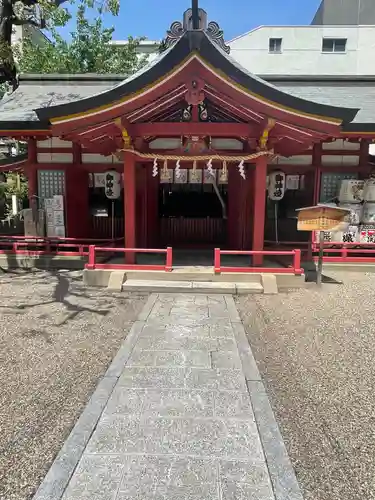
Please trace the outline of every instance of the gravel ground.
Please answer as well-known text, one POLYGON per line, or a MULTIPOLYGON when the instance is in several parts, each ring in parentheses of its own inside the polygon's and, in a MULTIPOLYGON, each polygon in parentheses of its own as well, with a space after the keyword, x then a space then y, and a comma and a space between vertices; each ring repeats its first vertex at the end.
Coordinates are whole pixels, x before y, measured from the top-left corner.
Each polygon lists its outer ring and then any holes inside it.
POLYGON ((54 273, 40 272, 32 273, 0 273, 0 288, 1 292, 0 311, 0 500, 25 500, 31 498, 95 388, 100 377, 105 371, 144 304, 146 297, 141 295, 111 293, 106 290, 83 288, 79 272, 54 273))
POLYGON ((306 500, 366 500, 375 499, 375 284, 375 274, 349 273, 341 274, 329 274, 344 281, 344 285, 324 285, 320 292, 314 285, 310 288, 272 296, 254 296, 238 298, 237 303, 277 418, 306 500))

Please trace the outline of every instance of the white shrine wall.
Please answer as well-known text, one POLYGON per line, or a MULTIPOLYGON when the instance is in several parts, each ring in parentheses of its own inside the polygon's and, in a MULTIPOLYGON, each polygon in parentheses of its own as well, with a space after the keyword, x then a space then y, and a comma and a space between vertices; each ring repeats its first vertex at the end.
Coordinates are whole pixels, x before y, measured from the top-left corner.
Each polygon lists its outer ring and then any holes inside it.
MULTIPOLYGON (((358 166, 360 162, 360 142, 351 142, 341 139, 322 143, 322 166, 329 166, 343 167, 358 166), (340 156, 340 152, 345 153, 340 156)), ((73 143, 55 137, 42 141, 37 141, 37 161, 41 164, 73 164, 73 143)), ((103 165, 103 172, 107 166, 113 164, 118 165, 122 164, 122 160, 112 155, 106 156, 96 153, 90 152, 84 147, 81 154, 82 164, 88 164, 103 165)), ((293 166, 297 165, 302 166, 311 166, 313 163, 313 148, 310 148, 305 154, 288 157, 278 157, 269 162, 274 165, 293 166)), ((237 141, 233 139, 212 139, 212 146, 223 146, 223 140, 228 149, 238 150, 237 141)), ((151 149, 159 149, 173 141, 173 145, 180 143, 179 139, 174 139, 155 139, 150 145, 151 149)))

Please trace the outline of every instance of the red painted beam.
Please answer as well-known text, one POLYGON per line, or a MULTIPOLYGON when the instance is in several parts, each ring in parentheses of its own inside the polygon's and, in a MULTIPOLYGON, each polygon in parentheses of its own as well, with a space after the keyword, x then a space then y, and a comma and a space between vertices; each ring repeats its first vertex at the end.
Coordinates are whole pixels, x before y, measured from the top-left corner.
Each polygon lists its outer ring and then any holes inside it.
POLYGON ((206 84, 205 92, 211 101, 220 107, 224 109, 231 110, 232 113, 243 119, 247 120, 252 120, 260 123, 264 118, 264 116, 256 113, 249 109, 243 106, 226 95, 222 93, 217 93, 215 88, 214 88, 206 84))
POLYGON ((167 94, 162 96, 154 102, 138 109, 126 116, 128 123, 123 122, 126 129, 130 125, 138 120, 142 120, 149 119, 150 115, 154 116, 158 114, 162 111, 170 108, 178 102, 184 100, 184 96, 186 89, 183 84, 173 91, 167 94))
POLYGON ((159 122, 157 123, 135 123, 132 127, 132 135, 142 137, 150 136, 167 137, 179 137, 183 135, 189 135, 221 137, 242 137, 259 136, 259 126, 247 124, 237 123, 192 123, 184 122, 180 123, 168 122, 159 122))
POLYGON ((46 140, 53 135, 50 130, 16 130, 0 129, 0 136, 2 137, 13 138, 21 140, 26 140, 37 137, 40 140, 46 140))

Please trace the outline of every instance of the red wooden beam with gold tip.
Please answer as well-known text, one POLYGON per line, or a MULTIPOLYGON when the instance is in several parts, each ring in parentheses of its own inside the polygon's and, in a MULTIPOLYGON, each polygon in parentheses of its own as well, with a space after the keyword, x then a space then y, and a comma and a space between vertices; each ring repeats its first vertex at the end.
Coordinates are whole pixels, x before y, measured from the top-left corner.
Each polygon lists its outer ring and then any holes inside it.
POLYGON ((265 150, 267 147, 269 136, 270 131, 275 127, 276 123, 277 122, 273 119, 269 118, 268 117, 266 125, 263 129, 262 133, 259 139, 259 146, 260 150, 265 150))
POLYGON ((126 129, 123 123, 124 119, 119 118, 114 121, 114 122, 121 132, 124 146, 124 148, 131 148, 132 146, 132 138, 129 133, 127 127, 126 129))

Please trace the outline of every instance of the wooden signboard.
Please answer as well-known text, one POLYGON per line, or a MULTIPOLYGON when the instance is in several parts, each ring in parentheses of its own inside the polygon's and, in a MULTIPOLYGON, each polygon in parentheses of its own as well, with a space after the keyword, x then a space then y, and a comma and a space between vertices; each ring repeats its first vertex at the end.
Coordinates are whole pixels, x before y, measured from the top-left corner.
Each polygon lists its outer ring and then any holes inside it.
POLYGON ((317 284, 320 286, 322 282, 323 254, 324 254, 324 231, 336 231, 349 225, 344 220, 351 210, 329 205, 317 205, 317 206, 302 208, 297 210, 298 214, 298 218, 297 229, 301 231, 320 231, 319 246, 319 252, 317 274, 317 284))
POLYGON ((319 205, 312 207, 308 207, 297 210, 298 214, 298 218, 297 229, 300 231, 334 231, 342 229, 345 224, 344 218, 350 213, 350 210, 328 205, 319 205))

